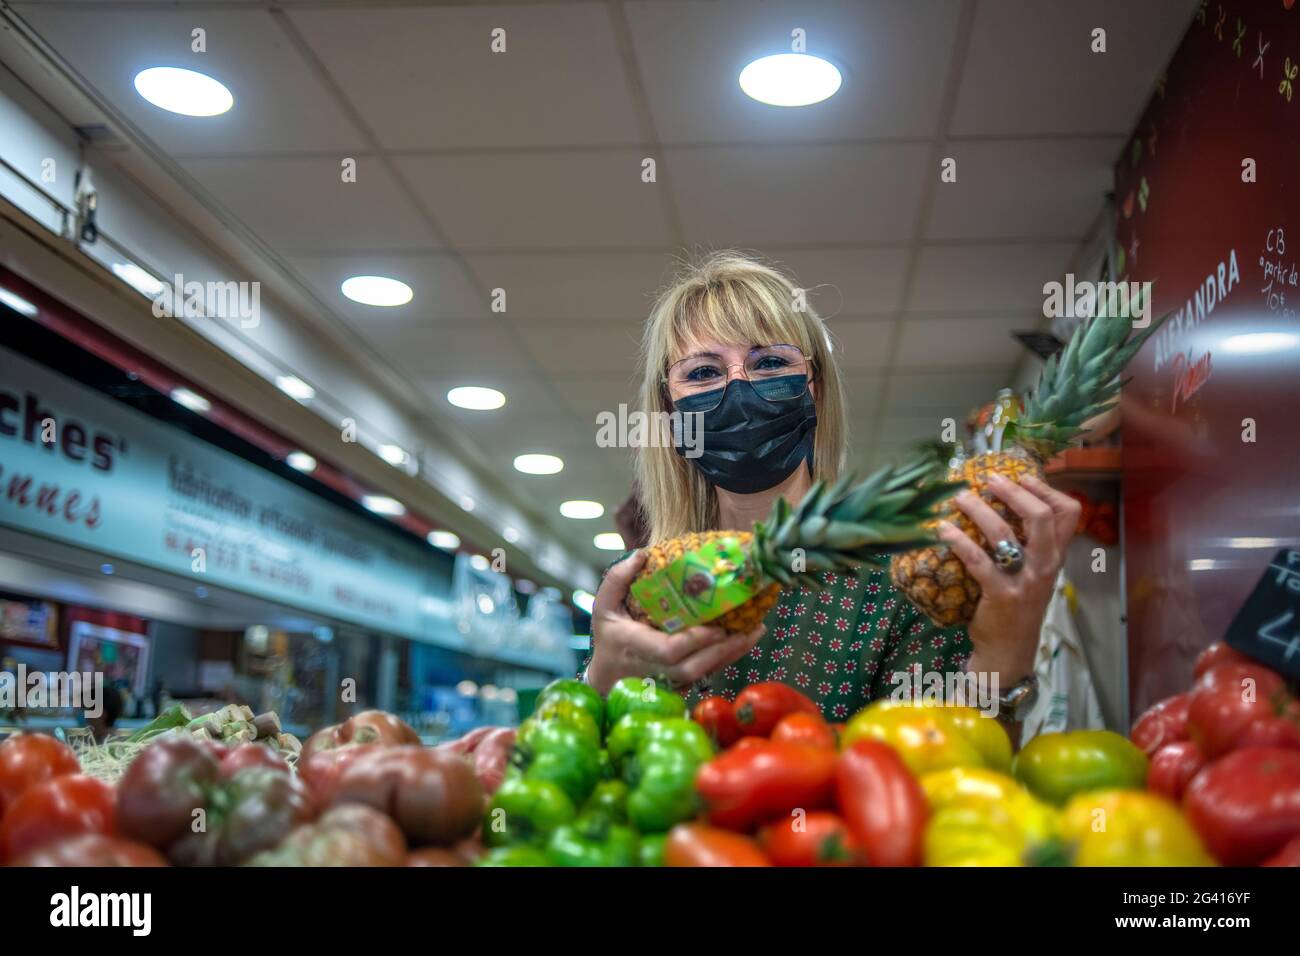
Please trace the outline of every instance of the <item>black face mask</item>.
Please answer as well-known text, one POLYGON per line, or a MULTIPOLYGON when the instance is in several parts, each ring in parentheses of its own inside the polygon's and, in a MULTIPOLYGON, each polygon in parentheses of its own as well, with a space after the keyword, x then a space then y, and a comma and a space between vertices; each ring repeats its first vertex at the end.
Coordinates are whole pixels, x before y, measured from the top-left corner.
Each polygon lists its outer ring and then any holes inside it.
POLYGON ((693 422, 680 425, 694 442, 676 441, 676 451, 694 464, 710 483, 733 493, 750 494, 772 488, 790 476, 807 459, 811 468, 816 417, 815 403, 807 387, 806 376, 784 376, 782 382, 761 382, 763 391, 788 395, 797 391, 798 396, 772 400, 764 397, 749 380, 738 379, 725 386, 721 401, 708 411, 695 411, 700 405, 708 406, 718 401, 718 391, 684 397, 675 403, 676 412, 701 416, 693 422), (700 451, 699 457, 689 457, 687 443, 700 451))

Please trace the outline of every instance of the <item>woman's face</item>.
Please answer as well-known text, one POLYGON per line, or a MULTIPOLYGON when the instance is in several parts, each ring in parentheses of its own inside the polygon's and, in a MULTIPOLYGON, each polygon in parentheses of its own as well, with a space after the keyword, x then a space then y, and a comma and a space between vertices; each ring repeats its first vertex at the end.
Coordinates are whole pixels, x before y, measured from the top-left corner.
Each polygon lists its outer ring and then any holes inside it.
POLYGON ((809 377, 808 392, 816 398, 810 364, 797 347, 791 345, 758 343, 730 343, 713 340, 691 342, 687 350, 670 365, 667 375, 669 396, 674 404, 687 396, 720 389, 734 380, 747 378, 757 380, 765 376, 786 376, 803 374, 809 377))

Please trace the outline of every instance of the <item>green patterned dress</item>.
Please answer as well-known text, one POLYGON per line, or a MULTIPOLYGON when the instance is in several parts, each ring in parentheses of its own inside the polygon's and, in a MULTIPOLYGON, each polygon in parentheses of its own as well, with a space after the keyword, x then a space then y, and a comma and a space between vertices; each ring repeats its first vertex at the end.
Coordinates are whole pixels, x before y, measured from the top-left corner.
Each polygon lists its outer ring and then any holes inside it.
POLYGON ((823 572, 824 590, 801 588, 785 591, 766 618, 767 633, 748 655, 682 691, 692 707, 705 696, 720 695, 730 700, 751 683, 776 680, 796 688, 818 703, 827 721, 843 721, 871 700, 889 696, 897 685, 891 675, 905 673, 919 664, 924 674, 962 671, 972 651, 965 628, 938 628, 894 589, 886 571, 864 568, 858 574, 823 572))

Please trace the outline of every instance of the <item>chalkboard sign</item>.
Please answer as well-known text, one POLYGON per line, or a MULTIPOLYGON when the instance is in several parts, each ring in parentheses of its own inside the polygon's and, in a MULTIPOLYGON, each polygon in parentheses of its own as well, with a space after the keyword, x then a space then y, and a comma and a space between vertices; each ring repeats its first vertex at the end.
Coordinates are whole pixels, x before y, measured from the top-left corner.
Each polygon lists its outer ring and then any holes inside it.
POLYGON ((1300 679, 1300 550, 1283 549, 1278 551, 1243 607, 1235 617, 1226 635, 1226 641, 1230 646, 1294 679, 1300 679))

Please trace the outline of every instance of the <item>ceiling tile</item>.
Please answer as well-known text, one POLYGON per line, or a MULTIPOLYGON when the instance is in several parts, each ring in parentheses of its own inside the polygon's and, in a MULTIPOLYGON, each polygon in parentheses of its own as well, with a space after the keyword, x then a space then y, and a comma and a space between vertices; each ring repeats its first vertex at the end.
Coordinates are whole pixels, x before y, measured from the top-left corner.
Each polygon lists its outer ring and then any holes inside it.
POLYGON ((355 182, 343 182, 338 158, 259 157, 253 158, 189 159, 182 165, 229 210, 266 241, 287 255, 329 250, 431 249, 436 245, 435 237, 405 198, 382 162, 374 157, 359 157, 355 182))
POLYGON ((1081 140, 1009 140, 949 143, 944 154, 956 160, 956 181, 937 185, 925 237, 934 239, 1011 238, 1059 238, 1084 235, 1105 206, 1105 194, 1113 187, 1112 165, 1124 144, 1118 137, 1081 140))
POLYGON ((872 2, 754 2, 747 0, 708 3, 651 1, 624 3, 648 99, 661 142, 669 144, 684 142, 790 141, 933 136, 938 119, 946 62, 952 45, 959 4, 953 0, 876 0, 872 2), (800 109, 775 108, 752 100, 742 92, 737 81, 743 67, 760 56, 791 51, 791 30, 797 27, 805 30, 808 52, 825 57, 840 66, 844 84, 831 99, 800 109))
POLYGON ((958 368, 978 366, 1014 365, 1024 353, 1024 347, 1011 337, 1011 332, 1035 329, 1041 321, 1041 315, 1009 313, 1003 316, 986 316, 939 318, 924 318, 911 315, 904 315, 902 336, 896 362, 900 368, 947 366, 958 368))
POLYGON ((870 247, 827 249, 783 249, 776 247, 763 249, 764 255, 785 271, 792 273, 799 286, 805 289, 810 305, 826 320, 895 312, 900 308, 904 275, 909 251, 900 245, 895 247, 870 247))
POLYGON ((604 4, 547 4, 535 7, 464 4, 417 9, 399 7, 291 10, 290 18, 387 149, 411 149, 626 144, 640 140, 623 68, 604 4), (505 53, 492 52, 492 30, 505 30, 505 53))
POLYGON ((888 366, 892 334, 893 320, 889 318, 876 320, 860 319, 828 323, 834 344, 833 356, 841 370, 856 370, 877 371, 888 366))
POLYGON ((1041 0, 980 0, 950 132, 954 135, 1110 134, 1125 137, 1148 99, 1156 78, 1176 48, 1199 0, 1090 0, 1086 3, 1048 2, 1041 0), (1091 52, 1092 30, 1099 27, 1106 29, 1106 53, 1091 52))
POLYGON ((1044 283, 1060 279, 1076 249, 1075 243, 1035 243, 1031 244, 1009 244, 928 246, 921 249, 908 311, 970 311, 974 305, 983 310, 1007 309, 1022 312, 1042 309, 1044 283))
POLYGON ((128 6, 106 9, 45 5, 24 7, 23 17, 87 79, 149 137, 173 155, 268 153, 323 151, 345 156, 362 147, 364 141, 268 12, 254 9, 185 11, 128 6), (195 118, 166 112, 146 102, 134 91, 133 80, 138 71, 163 64, 201 71, 225 83, 236 101, 231 111, 215 117, 195 118), (191 53, 191 31, 198 26, 206 30, 207 53, 191 53))
POLYGON ((923 145, 879 145, 875 146, 821 146, 741 147, 667 150, 670 180, 686 239, 690 244, 777 247, 794 243, 860 242, 911 238, 929 150, 923 145))
POLYGON ((286 257, 290 266, 325 304, 361 330, 417 320, 436 320, 445 324, 489 325, 498 320, 490 311, 488 301, 474 286, 454 258, 448 255, 358 252, 345 254, 286 257), (367 306, 347 299, 340 290, 341 282, 354 275, 379 275, 399 279, 412 287, 412 302, 391 308, 367 306))
POLYGON ((561 152, 401 157, 396 161, 452 242, 468 251, 534 249, 645 247, 666 248, 672 243, 661 195, 662 183, 643 183, 640 177, 642 152, 634 150, 582 150, 561 152))
POLYGON ((521 255, 483 253, 468 256, 469 265, 487 288, 503 288, 507 294, 507 318, 519 326, 589 322, 596 325, 608 324, 640 330, 654 303, 655 293, 670 280, 676 259, 669 253, 627 253, 594 251, 589 253, 541 253, 521 255))
POLYGON ((598 326, 522 328, 515 326, 516 333, 524 344, 537 359, 542 368, 559 380, 566 376, 606 371, 632 374, 636 366, 640 330, 635 327, 612 327, 598 326))

